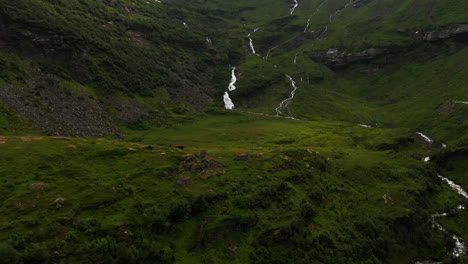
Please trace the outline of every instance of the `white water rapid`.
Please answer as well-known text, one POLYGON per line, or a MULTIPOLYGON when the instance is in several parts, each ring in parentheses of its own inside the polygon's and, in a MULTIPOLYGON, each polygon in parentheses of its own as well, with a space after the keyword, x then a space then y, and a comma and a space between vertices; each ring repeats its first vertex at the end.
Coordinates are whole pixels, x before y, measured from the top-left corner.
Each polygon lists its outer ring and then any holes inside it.
POLYGON ((232 110, 236 107, 235 106, 232 101, 230 97, 228 92, 226 91, 224 94, 223 101, 224 99, 225 109, 232 110))

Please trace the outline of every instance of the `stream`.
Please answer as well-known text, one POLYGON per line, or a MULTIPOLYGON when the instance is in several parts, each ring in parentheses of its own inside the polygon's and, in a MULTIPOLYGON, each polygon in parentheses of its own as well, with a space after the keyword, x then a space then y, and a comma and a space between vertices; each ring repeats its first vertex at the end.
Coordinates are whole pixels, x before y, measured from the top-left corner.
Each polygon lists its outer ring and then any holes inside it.
MULTIPOLYGON (((456 257, 460 257, 466 255, 467 248, 465 242, 462 241, 460 237, 459 237, 454 234, 450 234, 455 243, 455 247, 452 249, 451 254, 456 257)), ((458 185, 449 179, 437 173, 438 178, 439 178, 444 182, 456 193, 466 199, 468 199, 468 195, 466 191, 459 185, 458 185)), ((431 215, 431 220, 433 227, 437 228, 448 235, 448 231, 436 220, 443 217, 447 217, 452 214, 445 212, 443 213, 436 213, 431 215)), ((422 137, 425 141, 429 143, 433 143, 434 141, 424 134, 420 132, 417 132, 418 135, 422 137)), ((462 205, 458 205, 455 209, 455 211, 460 211, 466 208, 462 205)), ((424 262, 416 262, 416 264, 421 263, 436 264, 441 262, 426 261, 424 262)), ((431 157, 426 157, 422 159, 425 162, 429 162, 431 159, 431 157)), ((447 145, 441 144, 445 147, 447 145)))
POLYGON ((291 96, 288 98, 282 101, 276 108, 277 116, 279 117, 281 116, 286 118, 298 120, 292 116, 290 111, 288 107, 289 103, 291 102, 294 97, 298 87, 297 87, 295 82, 292 78, 291 76, 287 75, 286 76, 290 81, 293 88, 293 89, 291 92, 291 96), (287 110, 287 114, 286 112, 287 110))
POLYGON ((292 15, 294 13, 298 6, 299 5, 297 0, 294 0, 294 4, 292 8, 290 10, 290 15, 292 15))
POLYGON ((225 91, 223 98, 224 104, 226 109, 231 110, 232 110, 236 107, 235 106, 233 102, 229 95, 229 92, 234 91, 236 88, 235 83, 236 85, 237 79, 237 78, 235 74, 236 67, 232 67, 231 76, 231 80, 227 88, 228 90, 229 91, 225 91))
POLYGON ((261 28, 257 28, 253 30, 254 31, 250 33, 246 36, 249 38, 249 43, 251 50, 253 54, 257 54, 256 53, 253 43, 253 39, 252 41, 251 35, 259 30, 261 28))

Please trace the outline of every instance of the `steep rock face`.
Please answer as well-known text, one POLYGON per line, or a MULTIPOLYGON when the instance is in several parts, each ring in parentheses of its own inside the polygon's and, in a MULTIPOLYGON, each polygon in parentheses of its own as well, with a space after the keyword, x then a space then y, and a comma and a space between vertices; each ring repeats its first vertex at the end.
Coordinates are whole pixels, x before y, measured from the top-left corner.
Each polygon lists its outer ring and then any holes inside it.
POLYGON ((384 54, 386 52, 382 49, 378 48, 370 48, 356 53, 341 51, 335 48, 330 48, 318 53, 312 55, 313 60, 323 64, 333 69, 338 69, 347 67, 351 63, 367 63, 371 60, 376 58, 384 54))
POLYGON ((460 24, 448 29, 443 30, 439 31, 435 31, 426 33, 423 37, 423 40, 428 41, 436 41, 461 35, 463 35, 468 34, 468 24, 460 24))
POLYGON ((59 62, 64 62, 71 59, 72 53, 72 47, 66 42, 62 36, 33 27, 27 28, 16 25, 12 25, 0 24, 0 49, 17 53, 24 56, 45 58, 59 62))

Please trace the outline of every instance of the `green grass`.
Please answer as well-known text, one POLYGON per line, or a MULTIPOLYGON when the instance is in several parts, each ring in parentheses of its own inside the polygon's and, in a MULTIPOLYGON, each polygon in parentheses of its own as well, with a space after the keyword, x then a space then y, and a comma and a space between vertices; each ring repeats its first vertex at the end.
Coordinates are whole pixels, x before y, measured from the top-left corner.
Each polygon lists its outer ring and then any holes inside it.
MULTIPOLYGON (((7 137, 0 153, 2 216, 0 238, 14 246, 17 239, 24 239, 27 247, 36 242, 47 250, 59 246, 59 257, 71 263, 80 263, 104 258, 125 259, 124 254, 133 254, 130 249, 116 251, 112 248, 135 247, 138 253, 132 257, 142 260, 147 252, 148 243, 155 243, 156 252, 174 257, 176 263, 201 263, 205 261, 247 263, 258 257, 268 261, 273 257, 282 259, 290 248, 290 243, 300 243, 299 247, 294 250, 295 258, 305 257, 301 252, 308 249, 307 243, 325 243, 319 239, 331 239, 334 250, 307 257, 325 263, 342 258, 347 250, 355 252, 355 262, 370 257, 359 253, 361 247, 378 243, 366 237, 359 223, 384 228, 371 231, 390 243, 401 243, 415 250, 409 254, 406 248, 395 246, 385 254, 405 256, 404 262, 420 255, 443 258, 442 234, 432 229, 425 219, 410 221, 423 221, 412 235, 416 238, 429 231, 435 242, 420 250, 413 246, 412 240, 395 234, 383 226, 401 219, 412 219, 424 210, 421 203, 416 201, 416 193, 425 193, 428 185, 438 189, 437 182, 420 160, 422 146, 417 144, 399 145, 396 141, 408 132, 404 130, 383 128, 365 129, 349 123, 298 121, 227 112, 222 115, 207 115, 173 126, 142 131, 126 131, 129 135, 126 142, 106 139, 81 139, 59 140, 46 137, 25 141, 21 138, 7 137), (201 172, 181 165, 187 156, 201 150, 205 150, 210 158, 223 165, 223 169, 201 172), (177 178, 186 174, 191 176, 191 183, 184 187, 176 185, 177 178), (342 242, 357 234, 360 242, 348 244, 351 248, 344 248, 342 242), (249 152, 249 161, 233 160, 240 152, 249 152), (40 190, 30 189, 32 183, 47 183, 50 187, 40 190), (229 247, 238 247, 238 257, 230 257, 227 252, 229 247), (184 144, 185 150, 169 148, 168 144, 184 144), (285 235, 292 229, 300 237, 293 238, 285 235), (59 206, 54 202, 59 196, 67 199, 59 206), (147 144, 158 146, 151 149, 139 149, 147 144), (266 248, 269 253, 254 250, 260 246, 266 248), (310 213, 301 213, 306 203, 310 213), (288 243, 275 242, 274 236, 281 241, 285 238, 288 243), (424 251, 429 247, 433 249, 431 254, 424 251), (226 223, 236 223, 236 229, 226 223), (386 204, 383 199, 385 195, 389 197, 386 204)), ((17 245, 16 249, 21 255, 27 253, 17 245)), ((380 259, 382 253, 372 252, 380 259)))

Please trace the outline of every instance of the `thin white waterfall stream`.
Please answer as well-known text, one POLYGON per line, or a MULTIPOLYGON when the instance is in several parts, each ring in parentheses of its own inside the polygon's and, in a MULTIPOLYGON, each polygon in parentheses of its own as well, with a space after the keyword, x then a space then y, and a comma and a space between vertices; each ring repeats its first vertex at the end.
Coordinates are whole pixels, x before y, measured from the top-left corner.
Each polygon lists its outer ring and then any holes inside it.
POLYGON ((235 83, 236 85, 237 79, 237 78, 235 74, 236 67, 232 67, 231 76, 231 80, 229 84, 228 89, 230 91, 234 91, 236 88, 235 83))
POLYGON ((235 83, 236 85, 237 79, 237 78, 235 74, 236 67, 232 67, 231 76, 231 80, 227 88, 228 90, 229 91, 225 91, 223 98, 224 104, 226 109, 231 110, 232 110, 236 107, 235 106, 233 102, 229 95, 229 92, 234 91, 236 88, 235 83))
MULTIPOLYGON (((434 140, 431 139, 426 135, 420 132, 416 132, 416 134, 417 134, 427 142, 431 144, 434 143, 434 140)), ((447 147, 447 145, 442 143, 442 147, 445 148, 447 147)))
MULTIPOLYGON (((454 240, 455 246, 452 250, 451 254, 456 257, 460 257, 466 255, 467 251, 466 244, 459 237, 454 234, 451 234, 451 238, 454 240)), ((450 188, 456 193, 466 199, 468 199, 468 195, 466 191, 459 185, 458 185, 449 179, 437 173, 438 178, 440 178, 443 182, 447 183, 450 188)), ((432 225, 441 231, 448 234, 448 232, 437 220, 438 218, 447 217, 453 213, 449 213, 443 212, 445 213, 436 213, 431 215, 431 219, 432 225)), ((458 205, 454 211, 460 211, 466 208, 462 205, 458 205)), ((426 162, 430 161, 430 157, 427 157, 423 160, 426 162)), ((427 263, 435 264, 440 262, 424 262, 427 263)), ((427 137, 427 141, 432 140, 427 137)), ((421 263, 420 261, 415 263, 421 263)))
POLYGON ((433 140, 429 138, 429 137, 424 134, 420 132, 416 132, 417 134, 423 138, 426 142, 431 143, 433 142, 433 140))
POLYGON ((251 50, 253 54, 257 54, 256 53, 254 46, 253 41, 251 37, 251 35, 259 30, 261 28, 257 28, 253 30, 254 31, 250 33, 246 36, 249 38, 249 43, 251 50))
POLYGON ((309 17, 307 21, 307 24, 304 30, 304 32, 306 32, 310 25, 310 21, 313 16, 319 11, 321 10, 322 5, 323 5, 327 2, 329 1, 327 0, 323 0, 325 1, 321 2, 314 12, 315 13, 312 13, 309 17))
POLYGON ((298 88, 295 82, 292 78, 291 76, 287 75, 286 76, 290 81, 293 88, 290 97, 282 101, 276 108, 277 116, 280 116, 291 119, 296 119, 291 114, 288 107, 289 104, 292 100, 293 99, 298 88), (286 112, 287 110, 287 114, 286 112))
POLYGON ((310 25, 310 18, 311 20, 310 16, 307 21, 306 27, 305 28, 303 32, 306 32, 310 25))
POLYGON ((256 54, 255 48, 254 47, 252 38, 249 37, 249 43, 251 50, 253 54, 256 54))
MULTIPOLYGON (((466 255, 467 248, 465 243, 456 235, 452 234, 451 236, 455 243, 455 247, 452 250, 451 254, 456 257, 460 257, 466 255)), ((442 176, 439 173, 437 176, 444 182, 446 182, 452 190, 458 194, 468 200, 468 194, 458 185, 449 179, 442 176)), ((445 217, 449 216, 449 213, 438 213, 431 215, 432 225, 445 233, 449 232, 439 223, 437 221, 438 218, 445 217)), ((462 205, 458 205, 456 209, 458 211, 464 210, 466 208, 462 205)))
POLYGON ((292 8, 290 10, 290 15, 292 15, 295 11, 299 4, 297 0, 294 0, 294 4, 292 8))

